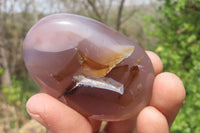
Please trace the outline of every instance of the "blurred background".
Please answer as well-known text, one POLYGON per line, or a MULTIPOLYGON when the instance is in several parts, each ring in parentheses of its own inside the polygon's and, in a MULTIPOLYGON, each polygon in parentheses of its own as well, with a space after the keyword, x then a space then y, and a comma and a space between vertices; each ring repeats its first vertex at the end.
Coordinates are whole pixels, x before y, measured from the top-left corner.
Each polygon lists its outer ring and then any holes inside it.
POLYGON ((42 127, 31 119, 26 112, 25 104, 28 98, 32 95, 40 91, 39 87, 34 83, 28 74, 23 61, 23 54, 22 47, 25 36, 30 27, 41 18, 52 13, 73 13, 91 17, 108 25, 125 35, 145 49, 155 51, 161 58, 164 65, 164 71, 168 71, 177 74, 183 81, 186 89, 187 95, 183 105, 171 129, 171 133, 200 133, 200 59, 200 0, 0 0, 0 133, 41 133, 45 132, 43 127, 42 127))

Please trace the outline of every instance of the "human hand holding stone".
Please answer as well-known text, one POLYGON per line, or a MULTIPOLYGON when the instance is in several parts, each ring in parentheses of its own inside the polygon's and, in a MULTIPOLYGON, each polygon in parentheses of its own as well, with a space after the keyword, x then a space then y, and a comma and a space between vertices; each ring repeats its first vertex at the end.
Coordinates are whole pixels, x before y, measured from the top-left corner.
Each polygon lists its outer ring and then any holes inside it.
MULTIPOLYGON (((127 120, 115 122, 108 122, 103 131, 103 133, 133 133, 131 132, 138 133, 168 133, 171 126, 180 108, 185 97, 185 90, 182 81, 175 75, 171 73, 166 72, 162 73, 162 63, 159 57, 153 52, 147 51, 147 53, 150 58, 153 65, 156 76, 154 82, 153 86, 152 95, 149 106, 146 107, 135 117, 127 120)), ((71 108, 67 106, 60 101, 47 94, 41 93, 35 95, 31 97, 27 103, 27 110, 31 116, 47 128, 48 131, 52 133, 93 133, 98 132, 100 127, 101 121, 92 120, 87 118, 83 116, 79 113, 71 108)))

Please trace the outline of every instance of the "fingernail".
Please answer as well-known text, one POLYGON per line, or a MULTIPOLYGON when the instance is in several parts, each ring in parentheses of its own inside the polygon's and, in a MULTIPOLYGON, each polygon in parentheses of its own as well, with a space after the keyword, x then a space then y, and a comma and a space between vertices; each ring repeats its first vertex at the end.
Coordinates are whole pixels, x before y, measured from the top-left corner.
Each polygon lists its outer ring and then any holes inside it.
POLYGON ((26 105, 26 109, 29 115, 40 123, 45 126, 46 125, 40 114, 42 114, 43 110, 44 110, 44 106, 43 106, 40 104, 38 104, 38 100, 41 100, 39 99, 38 99, 37 95, 36 95, 32 97, 27 101, 26 105))
POLYGON ((40 123, 45 126, 46 124, 45 123, 39 114, 30 113, 32 112, 27 109, 28 114, 34 119, 38 121, 40 123))

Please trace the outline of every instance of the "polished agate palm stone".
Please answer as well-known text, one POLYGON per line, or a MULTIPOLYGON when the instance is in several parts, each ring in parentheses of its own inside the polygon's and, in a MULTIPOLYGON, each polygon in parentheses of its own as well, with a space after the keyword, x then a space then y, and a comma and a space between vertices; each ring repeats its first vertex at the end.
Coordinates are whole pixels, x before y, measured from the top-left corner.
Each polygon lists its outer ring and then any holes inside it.
POLYGON ((149 103, 151 97, 153 80, 154 80, 154 71, 150 60, 143 49, 126 37, 105 25, 92 19, 81 16, 70 14, 55 14, 43 18, 32 27, 26 36, 23 47, 25 63, 28 70, 32 77, 45 92, 57 98, 80 113, 90 118, 100 120, 114 121, 127 119, 135 115, 149 103))

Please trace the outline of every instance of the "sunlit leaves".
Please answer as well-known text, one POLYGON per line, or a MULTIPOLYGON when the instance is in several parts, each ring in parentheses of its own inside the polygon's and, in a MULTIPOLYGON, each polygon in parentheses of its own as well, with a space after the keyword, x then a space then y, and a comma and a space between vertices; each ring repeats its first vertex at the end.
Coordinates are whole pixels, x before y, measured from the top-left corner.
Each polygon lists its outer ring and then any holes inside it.
POLYGON ((0 68, 0 75, 1 77, 4 73, 4 72, 3 68, 0 68))
POLYGON ((200 88, 199 90, 200 82, 200 22, 200 0, 165 0, 164 5, 157 10, 162 14, 159 18, 149 19, 145 19, 149 22, 153 23, 154 28, 150 33, 146 27, 148 35, 152 35, 157 37, 158 41, 157 45, 154 51, 159 54, 163 62, 164 67, 164 71, 169 71, 174 73, 178 75, 182 79, 186 89, 187 94, 186 99, 180 112, 175 122, 172 127, 171 132, 174 133, 199 133, 200 131, 199 124, 200 126, 200 88))

